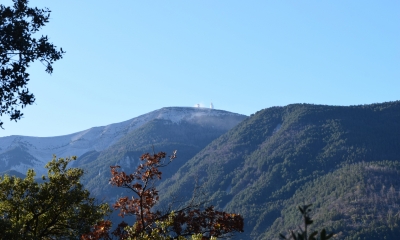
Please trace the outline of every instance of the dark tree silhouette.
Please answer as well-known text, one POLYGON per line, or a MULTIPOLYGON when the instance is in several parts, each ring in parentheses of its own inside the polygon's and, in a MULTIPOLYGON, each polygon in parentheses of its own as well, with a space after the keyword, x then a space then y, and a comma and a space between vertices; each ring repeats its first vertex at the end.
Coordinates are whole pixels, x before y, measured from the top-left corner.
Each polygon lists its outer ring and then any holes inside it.
POLYGON ((295 240, 327 240, 333 237, 333 233, 327 234, 325 229, 321 229, 320 234, 318 238, 318 231, 314 231, 309 234, 309 230, 308 228, 313 222, 309 214, 310 214, 311 210, 310 208, 312 204, 307 204, 309 205, 299 206, 298 208, 302 215, 304 226, 304 230, 299 227, 299 231, 297 233, 293 230, 289 232, 289 236, 288 237, 282 234, 280 234, 280 238, 286 240, 292 239, 295 240))
MULTIPOLYGON (((55 46, 49 42, 47 36, 36 37, 37 32, 49 21, 50 13, 51 12, 48 8, 42 9, 28 7, 28 0, 13 0, 13 6, 9 7, 0 4, 0 99, 0 116, 9 115, 11 120, 15 121, 20 120, 23 115, 20 109, 25 107, 34 103, 35 99, 34 95, 30 93, 27 84, 29 80, 29 73, 27 73, 27 69, 31 63, 37 60, 41 61, 45 66, 45 71, 50 74, 53 72, 52 64, 63 57, 64 52, 61 47, 58 51, 55 46)), ((2 128, 3 123, 0 119, 0 127, 2 128)))

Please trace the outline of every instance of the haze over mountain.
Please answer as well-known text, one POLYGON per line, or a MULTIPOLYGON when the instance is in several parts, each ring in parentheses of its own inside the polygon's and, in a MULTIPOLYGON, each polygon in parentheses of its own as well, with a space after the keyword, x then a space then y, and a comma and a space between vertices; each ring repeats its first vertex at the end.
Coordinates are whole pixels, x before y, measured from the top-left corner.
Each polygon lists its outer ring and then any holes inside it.
MULTIPOLYGON (((0 172, 12 170, 25 174, 27 169, 32 168, 36 170, 39 176, 45 173, 44 165, 51 159, 53 154, 59 157, 64 157, 74 155, 78 156, 78 161, 73 164, 80 165, 85 163, 83 157, 99 153, 120 142, 129 135, 135 136, 145 130, 156 122, 161 122, 165 125, 160 126, 159 130, 165 132, 171 127, 186 126, 197 127, 200 132, 192 131, 186 138, 191 139, 197 139, 199 132, 204 133, 202 128, 207 128, 214 131, 207 136, 210 141, 217 137, 231 128, 245 118, 246 116, 220 110, 204 108, 167 107, 137 117, 129 120, 100 127, 95 127, 82 131, 63 136, 47 137, 11 136, 0 138, 0 172)), ((139 140, 133 144, 146 148, 147 152, 151 150, 151 145, 156 145, 160 143, 149 138, 145 144, 139 140)), ((186 130, 182 128, 179 134, 184 135, 186 130)), ((61 121, 60 126, 69 122, 62 123, 61 121)), ((152 133, 156 136, 159 133, 152 133)))

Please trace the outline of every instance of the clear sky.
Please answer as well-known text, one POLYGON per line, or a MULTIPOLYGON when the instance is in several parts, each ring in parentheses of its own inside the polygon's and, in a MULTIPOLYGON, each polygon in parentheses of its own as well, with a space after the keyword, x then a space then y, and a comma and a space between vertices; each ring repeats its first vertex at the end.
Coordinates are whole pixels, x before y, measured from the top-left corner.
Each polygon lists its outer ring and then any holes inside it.
MULTIPOLYGON (((400 0, 327 1, 261 0, 257 1, 247 0, 155 0, 151 1, 123 0, 118 1, 80 0, 57 1, 51 0, 31 0, 29 6, 46 7, 52 10, 50 23, 42 29, 41 33, 49 36, 51 42, 67 51, 64 58, 54 64, 54 72, 51 76, 45 73, 44 66, 38 63, 30 67, 31 79, 27 87, 36 95, 36 103, 23 110, 25 117, 16 123, 10 122, 7 116, 3 116, 5 130, 0 130, 0 135, 54 136, 67 134, 98 126, 124 121, 163 107, 174 106, 193 106, 198 103, 208 107, 212 101, 215 108, 248 115, 265 108, 296 103, 306 103, 336 105, 355 105, 400 100, 400 0)), ((0 0, 2 5, 12 5, 12 0, 0 0)))

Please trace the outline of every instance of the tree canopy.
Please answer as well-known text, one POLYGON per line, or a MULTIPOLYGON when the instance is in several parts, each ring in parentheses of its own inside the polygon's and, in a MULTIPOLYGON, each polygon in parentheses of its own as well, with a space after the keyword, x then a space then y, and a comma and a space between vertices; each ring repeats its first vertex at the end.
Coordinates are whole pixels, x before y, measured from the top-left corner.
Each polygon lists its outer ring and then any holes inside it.
MULTIPOLYGON (((49 20, 51 11, 47 8, 41 9, 28 7, 28 0, 13 0, 13 6, 9 7, 0 4, 0 99, 0 116, 9 115, 11 120, 18 121, 23 115, 20 109, 25 107, 34 103, 35 99, 34 95, 30 93, 27 84, 30 79, 27 70, 30 64, 36 60, 41 61, 45 66, 45 71, 50 74, 53 72, 53 63, 61 58, 65 52, 60 48, 59 50, 49 41, 47 36, 42 36, 37 39, 37 33, 49 20)), ((0 127, 2 128, 3 123, 0 119, 0 127)))
POLYGON ((213 206, 208 206, 204 208, 202 203, 192 203, 175 210, 160 211, 154 208, 159 201, 159 192, 156 188, 156 181, 161 179, 162 172, 158 169, 166 166, 176 158, 176 151, 169 157, 169 161, 165 161, 166 153, 162 152, 155 154, 146 153, 141 156, 142 163, 138 166, 136 171, 130 174, 120 171, 120 166, 111 166, 111 175, 110 184, 119 187, 127 189, 134 195, 132 197, 120 197, 112 207, 120 212, 119 216, 135 216, 135 222, 132 226, 123 221, 119 224, 115 230, 111 232, 111 221, 102 221, 95 225, 90 233, 82 236, 82 239, 87 240, 102 239, 106 240, 115 239, 154 239, 153 236, 158 236, 158 239, 184 239, 188 237, 192 237, 197 238, 202 237, 206 239, 229 236, 235 232, 243 232, 243 217, 238 214, 224 212, 215 210, 213 206))
POLYGON ((27 175, 24 179, 6 175, 0 178, 0 239, 78 239, 81 235, 90 231, 90 227, 110 212, 108 204, 97 204, 94 198, 90 197, 89 191, 84 189, 80 179, 84 173, 82 169, 76 168, 67 168, 68 163, 77 158, 58 158, 54 157, 46 166, 48 170, 48 177, 42 176, 41 183, 36 179, 34 170, 28 170, 27 175))

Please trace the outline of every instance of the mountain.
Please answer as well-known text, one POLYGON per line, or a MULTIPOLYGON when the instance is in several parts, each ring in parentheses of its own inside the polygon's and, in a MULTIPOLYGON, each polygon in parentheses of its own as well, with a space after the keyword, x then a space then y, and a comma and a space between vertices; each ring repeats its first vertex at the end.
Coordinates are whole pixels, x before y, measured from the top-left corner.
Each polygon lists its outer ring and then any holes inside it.
POLYGON ((175 150, 178 150, 178 158, 163 171, 163 180, 168 178, 180 168, 183 164, 211 142, 248 117, 219 110, 199 108, 169 108, 162 111, 166 118, 153 118, 135 130, 130 132, 121 138, 115 143, 101 152, 91 151, 81 156, 77 166, 88 170, 83 181, 88 189, 99 198, 111 202, 115 202, 115 199, 121 194, 121 190, 116 188, 111 188, 108 184, 110 176, 110 166, 120 165, 122 169, 128 173, 134 171, 140 162, 139 158, 143 153, 163 151, 170 154, 175 150))
POLYGON ((309 203, 313 202, 313 212, 314 218, 313 229, 319 229, 326 228, 328 232, 334 232, 337 239, 398 239, 400 232, 399 224, 400 200, 399 190, 400 184, 400 161, 379 161, 377 162, 362 162, 350 164, 346 164, 332 172, 323 175, 313 181, 309 181, 296 191, 294 195, 285 202, 280 217, 276 219, 268 230, 262 236, 263 239, 277 239, 277 233, 285 229, 294 229, 299 223, 299 213, 296 206, 305 202, 309 203))
MULTIPOLYGON (((59 157, 64 157, 74 155, 78 156, 78 160, 74 162, 74 166, 87 166, 98 157, 102 158, 105 154, 114 152, 115 148, 124 148, 128 151, 138 150, 143 151, 151 151, 153 144, 156 151, 162 151, 163 143, 172 141, 176 145, 183 143, 190 149, 200 149, 247 117, 246 116, 221 110, 201 108, 179 107, 166 107, 123 122, 100 127, 95 127, 79 132, 63 136, 47 137, 9 136, 0 138, 0 172, 13 170, 25 175, 27 169, 32 168, 36 170, 38 176, 46 173, 44 166, 51 159, 53 154, 59 157)), ((123 150, 117 150, 120 158, 113 156, 105 160, 111 160, 114 164, 118 161, 126 159, 123 150)), ((91 173, 92 168, 88 168, 87 172, 91 173)), ((99 169, 95 169, 98 175, 99 169)))
POLYGON ((159 185, 161 207, 174 203, 179 205, 191 200, 192 192, 197 191, 196 200, 226 211, 243 215, 245 222, 245 232, 234 239, 277 239, 280 234, 301 225, 301 218, 296 206, 313 203, 313 230, 325 229, 336 234, 337 239, 396 239, 400 232, 400 101, 376 104, 353 106, 332 106, 305 104, 293 104, 282 107, 271 107, 257 112, 249 117, 224 111, 198 108, 165 108, 146 114, 125 122, 96 128, 65 136, 49 138, 36 138, 17 136, 0 138, 0 172, 7 171, 12 174, 25 173, 24 169, 31 166, 40 167, 55 153, 59 156, 78 155, 78 159, 73 165, 85 169, 86 173, 82 181, 89 190, 101 200, 112 202, 128 193, 108 185, 110 165, 118 165, 129 174, 139 163, 141 153, 164 151, 168 153, 178 149, 178 157, 173 163, 162 169, 163 177, 159 185))
POLYGON ((301 224, 296 205, 314 203, 315 218, 320 217, 326 224, 316 224, 336 233, 340 233, 341 239, 352 239, 357 236, 371 236, 372 228, 381 229, 380 234, 389 238, 399 231, 400 219, 398 212, 400 179, 398 169, 400 157, 400 101, 386 103, 355 106, 330 106, 306 104, 294 104, 283 107, 273 107, 262 110, 251 116, 211 143, 183 165, 174 175, 163 182, 159 188, 166 192, 160 205, 167 204, 172 198, 189 201, 192 191, 200 186, 205 193, 196 200, 204 201, 226 211, 238 213, 245 217, 245 233, 237 236, 237 239, 268 239, 277 238, 281 232, 296 228, 301 224), (376 200, 366 201, 358 206, 355 202, 375 196, 376 200), (386 223, 383 219, 391 216, 391 226, 384 228, 386 223), (358 211, 358 207, 372 210, 358 211), (350 209, 347 213, 342 209, 350 209), (390 194, 397 196, 390 198, 390 194), (363 221, 369 224, 362 225, 363 221))

